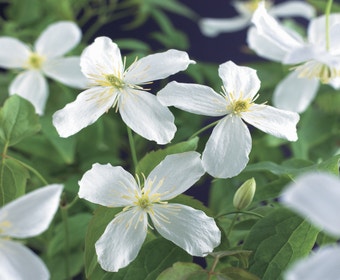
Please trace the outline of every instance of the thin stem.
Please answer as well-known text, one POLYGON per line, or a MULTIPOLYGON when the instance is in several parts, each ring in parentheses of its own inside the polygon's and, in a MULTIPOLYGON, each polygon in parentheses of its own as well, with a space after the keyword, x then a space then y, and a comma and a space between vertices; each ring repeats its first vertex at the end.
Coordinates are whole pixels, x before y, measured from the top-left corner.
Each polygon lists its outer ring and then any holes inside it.
POLYGON ((329 22, 329 18, 333 1, 334 0, 328 0, 328 2, 325 11, 326 28, 326 46, 327 52, 330 48, 330 37, 329 22))
POLYGON ((219 121, 220 120, 218 120, 214 122, 209 124, 209 125, 206 126, 196 132, 189 137, 189 140, 195 137, 204 131, 216 125, 219 121))
POLYGON ((63 207, 66 208, 68 209, 66 210, 68 210, 74 206, 77 202, 79 198, 79 197, 77 194, 72 201, 63 207))
POLYGON ((220 217, 229 215, 234 214, 242 214, 255 216, 259 218, 263 218, 264 216, 260 214, 254 212, 248 211, 234 211, 232 212, 224 213, 219 215, 215 217, 215 219, 220 218, 220 217))
POLYGON ((69 235, 68 216, 68 208, 62 205, 60 206, 62 219, 64 227, 65 241, 64 247, 65 261, 65 269, 66 279, 70 279, 71 280, 70 274, 69 259, 69 243, 70 245, 69 239, 69 235))
POLYGON ((227 238, 229 238, 229 236, 232 230, 239 215, 239 213, 236 213, 232 220, 231 224, 226 235, 227 238))
POLYGON ((220 257, 218 256, 216 256, 214 260, 213 264, 208 274, 209 274, 208 280, 210 280, 213 275, 215 269, 219 261, 220 257))
POLYGON ((127 126, 127 130, 129 142, 131 153, 132 158, 134 166, 135 171, 136 170, 138 162, 136 150, 134 141, 131 129, 127 126))
POLYGON ((44 185, 48 185, 48 182, 47 181, 37 170, 21 161, 12 157, 10 158, 15 161, 16 161, 16 162, 24 167, 30 171, 37 176, 44 185))
POLYGON ((0 180, 1 180, 0 183, 1 199, 2 201, 1 206, 5 204, 5 192, 3 187, 3 183, 4 167, 5 157, 6 159, 8 147, 9 143, 7 141, 4 146, 4 148, 2 154, 1 163, 0 180))

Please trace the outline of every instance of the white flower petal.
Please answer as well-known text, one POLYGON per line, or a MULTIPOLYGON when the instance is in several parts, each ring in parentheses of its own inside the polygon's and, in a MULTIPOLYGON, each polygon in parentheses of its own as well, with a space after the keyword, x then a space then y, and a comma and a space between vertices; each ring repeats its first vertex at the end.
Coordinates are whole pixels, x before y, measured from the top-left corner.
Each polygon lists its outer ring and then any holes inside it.
POLYGON ((172 139, 176 131, 176 127, 174 124, 174 117, 168 108, 162 105, 155 96, 147 92, 130 89, 123 91, 119 100, 119 109, 122 119, 132 130, 146 139, 155 141, 159 144, 168 144, 172 139))
POLYGON ((241 30, 247 27, 250 23, 251 16, 240 16, 238 17, 230 18, 226 19, 208 18, 204 18, 199 21, 199 24, 201 31, 205 36, 214 37, 220 34, 220 33, 233 32, 241 30))
POLYGON ((329 52, 330 53, 334 56, 339 56, 340 54, 340 32, 339 34, 340 27, 340 23, 337 23, 332 26, 329 31, 329 37, 330 41, 329 52))
POLYGON ((268 13, 273 16, 276 17, 303 17, 307 19, 311 19, 312 18, 316 15, 316 11, 314 7, 311 5, 307 3, 300 1, 287 1, 289 2, 281 3, 277 4, 269 8, 268 13))
POLYGON ((4 239, 0 239, 0 279, 13 280, 23 280, 27 279, 44 280, 50 279, 50 275, 47 268, 40 258, 27 248, 19 243, 4 239))
POLYGON ((207 86, 195 84, 178 83, 174 81, 169 83, 161 90, 157 93, 157 97, 160 102, 165 106, 174 106, 185 111, 201 115, 212 116, 224 116, 227 112, 227 103, 225 99, 221 95, 216 93, 214 90, 207 86))
POLYGON ((280 62, 281 62, 286 54, 286 49, 282 48, 282 46, 277 44, 271 40, 267 39, 267 37, 260 35, 260 34, 255 27, 251 27, 248 31, 247 36, 247 41, 249 48, 250 48, 258 55, 264 58, 275 61, 280 62))
POLYGON ((224 87, 227 93, 232 94, 235 99, 239 99, 240 98, 244 99, 248 98, 252 99, 258 91, 260 87, 260 81, 257 75, 255 70, 251 68, 243 66, 239 66, 231 61, 227 61, 229 62, 224 63, 219 66, 219 75, 223 81, 224 87))
MULTIPOLYGON (((319 48, 325 50, 326 48, 325 32, 326 28, 326 24, 325 15, 323 15, 318 17, 311 20, 308 27, 308 41, 319 48)), ((329 19, 329 24, 330 30, 332 30, 334 25, 335 26, 340 23, 340 14, 330 14, 329 19)), ((338 46, 334 46, 335 48, 339 48, 338 46)), ((332 42, 332 38, 330 38, 331 40, 332 42)))
POLYGON ((10 95, 16 94, 24 98, 32 103, 35 108, 36 114, 43 115, 45 107, 49 92, 47 82, 43 75, 39 71, 31 70, 20 73, 10 84, 9 91, 10 95))
POLYGON ((196 183, 205 172, 202 166, 199 153, 195 152, 186 152, 177 154, 169 155, 158 165, 153 170, 149 175, 145 183, 144 190, 147 193, 151 195, 157 193, 161 195, 160 200, 168 200, 182 193, 191 187, 195 183, 196 183))
POLYGON ((333 88, 338 90, 339 88, 340 90, 340 77, 336 77, 336 78, 330 80, 328 84, 332 86, 333 88))
POLYGON ((284 279, 287 280, 335 280, 339 279, 340 271, 339 261, 340 259, 340 246, 332 246, 328 245, 320 248, 316 253, 313 253, 309 256, 296 262, 285 274, 284 279))
POLYGON ((191 60, 186 52, 172 49, 165 52, 149 55, 133 63, 126 71, 124 81, 130 84, 141 84, 156 80, 162 79, 181 71, 186 70, 190 63, 196 63, 191 60))
POLYGON ((154 225, 158 232, 164 237, 194 256, 205 256, 214 250, 220 243, 221 237, 221 233, 213 218, 209 217, 202 211, 194 209, 185 205, 177 204, 172 204, 164 205, 158 204, 153 206, 154 211, 154 215, 150 215, 154 225))
POLYGON ((31 52, 28 46, 21 42, 21 41, 14 38, 8 37, 0 37, 0 67, 7 68, 23 68, 24 65, 28 59, 29 55, 31 52))
POLYGON ((242 113, 242 117, 245 121, 263 131, 267 133, 277 137, 286 139, 290 141, 296 141, 298 138, 296 129, 296 125, 299 120, 299 115, 296 113, 288 111, 278 109, 270 106, 253 104, 249 111, 242 113))
POLYGON ((121 76, 124 70, 120 51, 118 47, 110 38, 106 37, 98 37, 92 44, 85 48, 81 56, 80 61, 81 69, 84 75, 88 78, 95 81, 97 77, 103 77, 103 75, 111 74, 116 76, 122 78, 121 76))
POLYGON ((75 101, 66 105, 64 108, 54 113, 53 118, 53 123, 58 132, 61 137, 68 137, 78 132, 82 129, 92 124, 102 115, 112 107, 116 98, 118 93, 109 88, 99 87, 94 87, 80 93, 75 101))
POLYGON ((147 216, 146 212, 138 212, 133 209, 125 212, 122 212, 106 227, 105 231, 95 245, 98 261, 102 268, 107 271, 116 272, 121 268, 125 267, 131 263, 136 257, 146 237, 147 231, 147 216))
POLYGON ((304 46, 300 48, 297 48, 290 52, 284 57, 283 62, 283 63, 288 64, 296 64, 307 61, 312 60, 319 54, 318 50, 315 49, 315 46, 309 45, 308 46, 304 46))
POLYGON ((340 236, 340 227, 339 218, 340 206, 339 202, 340 196, 340 180, 335 176, 325 173, 309 173, 303 175, 295 180, 295 182, 289 185, 282 195, 281 202, 288 207, 299 213, 310 220, 314 224, 322 228, 329 233, 336 236, 340 236))
POLYGON ((80 57, 68 57, 66 58, 60 58, 49 60, 43 65, 43 72, 49 77, 68 86, 78 88, 86 88, 89 84, 89 80, 85 77, 81 71, 80 66, 80 57))
POLYGON ((252 21, 255 25, 259 34, 267 38, 267 40, 270 40, 277 45, 287 52, 302 46, 301 42, 285 30, 285 28, 278 23, 273 17, 268 14, 264 6, 264 2, 260 2, 258 7, 253 16, 252 21))
POLYGON ((274 106, 278 108, 295 112, 300 113, 306 110, 313 100, 317 93, 319 86, 319 81, 316 79, 299 78, 297 71, 293 71, 278 84, 275 89, 273 96, 273 102, 274 106))
POLYGON ((62 56, 68 52, 76 46, 80 42, 81 38, 81 31, 79 27, 73 22, 67 21, 61 21, 52 24, 47 27, 41 34, 35 43, 35 51, 42 55, 46 56, 49 58, 62 56))
POLYGON ((103 165, 95 163, 90 170, 86 172, 78 183, 80 187, 78 193, 79 197, 94 203, 109 207, 119 207, 131 205, 133 201, 135 193, 139 188, 133 176, 128 172, 119 166, 115 167, 109 164, 103 165), (130 195, 131 199, 128 199, 130 195))
POLYGON ((18 238, 24 238, 38 235, 47 229, 57 210, 59 205, 59 201, 63 186, 58 184, 53 184, 33 191, 9 203, 0 209, 0 229, 1 235, 18 238))
POLYGON ((203 165, 206 171, 211 175, 217 178, 228 178, 233 177, 240 173, 246 166, 249 160, 249 155, 251 148, 251 138, 250 133, 247 127, 243 122, 240 117, 229 115, 217 124, 205 146, 202 158, 203 165))

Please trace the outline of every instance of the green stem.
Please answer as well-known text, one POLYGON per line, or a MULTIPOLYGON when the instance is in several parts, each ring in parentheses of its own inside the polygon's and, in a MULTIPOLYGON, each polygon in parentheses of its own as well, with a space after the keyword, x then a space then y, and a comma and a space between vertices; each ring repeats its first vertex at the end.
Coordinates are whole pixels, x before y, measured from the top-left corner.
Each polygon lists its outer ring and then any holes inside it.
POLYGON ((328 0, 328 1, 325 11, 326 28, 326 47, 327 51, 329 50, 330 46, 330 36, 329 32, 330 34, 329 25, 329 18, 333 1, 334 0, 328 0))
POLYGON ((219 261, 220 257, 218 256, 216 256, 214 260, 213 264, 208 274, 209 274, 208 280, 210 280, 214 273, 214 271, 219 261))
POLYGON ((21 161, 12 157, 10 158, 15 161, 19 164, 26 168, 27 169, 37 176, 44 185, 48 185, 48 183, 46 179, 35 169, 29 165, 24 163, 24 162, 21 161))
POLYGON ((136 150, 134 141, 131 129, 127 126, 127 130, 129 142, 131 153, 132 158, 134 166, 134 170, 136 171, 137 166, 138 162, 136 150))
POLYGON ((189 137, 189 140, 195 137, 204 131, 216 125, 219 121, 220 120, 213 122, 199 130, 193 134, 189 137))
POLYGON ((68 208, 62 205, 60 207, 61 211, 62 221, 64 226, 65 242, 64 246, 65 262, 65 269, 66 279, 70 279, 71 280, 69 262, 69 243, 70 245, 69 239, 69 235, 68 216, 68 208))
POLYGON ((242 214, 255 216, 259 218, 261 218, 265 217, 260 214, 254 212, 248 211, 234 211, 232 212, 224 213, 219 215, 215 217, 215 219, 219 218, 223 216, 225 216, 233 214, 242 214))
POLYGON ((1 163, 0 180, 1 201, 2 201, 1 206, 5 204, 5 192, 3 186, 4 167, 5 158, 7 157, 7 152, 9 143, 7 141, 4 146, 3 152, 2 153, 1 163))
POLYGON ((232 220, 231 224, 226 235, 227 238, 229 238, 229 236, 232 230, 239 215, 239 213, 236 213, 232 220))

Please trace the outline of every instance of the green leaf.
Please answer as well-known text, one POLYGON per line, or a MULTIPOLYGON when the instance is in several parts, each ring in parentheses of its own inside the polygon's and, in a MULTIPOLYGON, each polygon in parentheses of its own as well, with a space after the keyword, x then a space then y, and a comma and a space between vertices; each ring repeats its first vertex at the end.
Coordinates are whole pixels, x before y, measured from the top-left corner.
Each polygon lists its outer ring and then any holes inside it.
POLYGON ((151 50, 150 49, 149 45, 142 41, 134 39, 116 39, 115 42, 119 47, 121 49, 131 50, 143 52, 147 53, 151 50))
POLYGON ((25 194, 27 179, 29 178, 29 174, 26 168, 25 168, 14 160, 10 158, 4 158, 0 165, 0 191, 1 189, 0 198, 0 206, 9 202, 25 194))
POLYGON ((136 259, 127 267, 120 270, 116 273, 110 273, 106 275, 105 280, 151 280, 156 279, 159 274, 166 269, 178 261, 184 262, 188 262, 192 260, 192 257, 183 250, 175 245, 171 242, 162 238, 157 238, 147 243, 143 246, 136 259))
POLYGON ((196 264, 192 263, 177 262, 173 264, 173 266, 163 271, 156 279, 159 280, 172 280, 174 279, 179 280, 198 279, 202 279, 206 280, 208 275, 207 271, 205 270, 200 266, 196 264))
MULTIPOLYGON (((85 237, 86 229, 90 220, 92 217, 92 215, 85 213, 81 213, 74 216, 69 217, 67 222, 69 227, 68 231, 73 234, 69 234, 69 241, 68 243, 69 247, 69 251, 73 251, 76 249, 82 249, 83 244, 85 237)), ((47 252, 48 256, 51 257, 63 251, 65 246, 65 227, 63 223, 59 223, 55 228, 55 232, 52 239, 49 244, 47 252)))
POLYGON ((306 221, 287 209, 283 208, 279 208, 256 223, 251 230, 243 245, 243 249, 254 251, 250 258, 250 267, 249 271, 264 280, 281 279, 284 272, 289 264, 309 254, 315 243, 319 231, 306 221))
POLYGON ((231 280, 260 280, 260 278, 259 278, 253 274, 246 271, 240 268, 236 267, 228 267, 221 270, 222 271, 215 273, 217 274, 219 278, 217 279, 221 279, 222 276, 226 278, 222 278, 222 279, 231 280))
POLYGON ((152 152, 146 154, 139 162, 136 169, 136 173, 138 174, 142 173, 146 176, 168 155, 173 154, 196 150, 198 142, 198 137, 196 137, 190 140, 169 146, 167 148, 158 150, 156 151, 150 151, 152 152))
POLYGON ((4 105, 0 110, 0 140, 4 143, 8 143, 9 147, 19 142, 25 138, 37 133, 40 129, 39 119, 35 112, 33 105, 28 101, 22 98, 17 95, 14 95, 7 99, 4 105))
POLYGON ((52 118, 53 117, 50 116, 46 117, 42 117, 41 119, 42 131, 43 134, 56 150, 60 156, 66 164, 70 164, 73 163, 75 155, 76 142, 76 138, 74 137, 65 138, 61 138, 58 134, 52 123, 52 118))

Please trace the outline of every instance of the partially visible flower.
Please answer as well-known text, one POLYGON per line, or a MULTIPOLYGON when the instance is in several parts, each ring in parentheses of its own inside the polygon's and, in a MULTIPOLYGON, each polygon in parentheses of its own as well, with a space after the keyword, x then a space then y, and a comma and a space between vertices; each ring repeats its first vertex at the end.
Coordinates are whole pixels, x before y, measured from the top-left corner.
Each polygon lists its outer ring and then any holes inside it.
POLYGON ((86 88, 87 81, 80 71, 80 61, 79 56, 61 57, 75 47, 79 42, 81 38, 81 31, 75 23, 66 21, 62 21, 50 25, 45 29, 36 41, 32 51, 29 46, 14 38, 8 37, 0 37, 0 67, 11 69, 22 69, 23 71, 14 79, 10 85, 9 90, 10 95, 17 94, 31 102, 34 106, 37 113, 43 115, 49 92, 48 85, 44 75, 66 85, 77 88, 86 88))
POLYGON ((49 272, 44 263, 29 249, 20 243, 10 238, 27 238, 39 235, 47 229, 55 214, 58 208, 63 185, 53 184, 39 189, 25 195, 9 203, 0 209, 0 279, 17 280, 32 279, 41 280, 50 278, 49 272))
MULTIPOLYGON (((213 37, 225 32, 231 32, 238 31, 247 27, 250 25, 252 16, 254 12, 257 8, 260 0, 253 0, 241 1, 237 0, 232 2, 232 4, 237 12, 239 13, 239 16, 232 18, 225 19, 209 18, 205 18, 201 19, 199 23, 202 33, 207 36, 213 37)), ((268 12, 273 16, 280 17, 303 17, 309 19, 315 16, 316 13, 314 7, 305 2, 301 1, 289 1, 275 5, 275 7, 271 1, 266 1, 266 7, 268 8, 268 12)))
POLYGON ((243 120, 269 134, 292 141, 297 141, 296 125, 299 119, 299 115, 295 113, 278 109, 267 105, 254 103, 257 97, 257 93, 260 87, 260 81, 257 76, 255 70, 247 67, 238 66, 231 61, 229 61, 219 66, 219 75, 224 83, 223 92, 219 94, 209 87, 201 85, 171 82, 156 95, 161 103, 167 106, 174 106, 192 113, 215 117, 223 117, 218 122, 205 146, 202 157, 203 165, 206 171, 214 177, 223 178, 229 178, 235 176, 241 172, 248 163, 252 142, 250 133, 246 125, 243 120))
POLYGON ((159 144, 166 144, 172 139, 176 130, 174 123, 174 117, 168 109, 160 104, 155 96, 147 92, 143 86, 149 84, 154 80, 159 80, 186 69, 190 63, 196 63, 190 60, 186 52, 175 50, 168 50, 167 52, 150 55, 134 62, 129 68, 125 70, 125 61, 122 61, 120 50, 116 44, 106 37, 95 38, 95 42, 85 49, 81 56, 81 69, 85 76, 89 79, 91 86, 89 89, 80 93, 75 101, 67 105, 53 115, 53 123, 61 137, 67 137, 72 135, 96 121, 102 115, 112 107, 116 107, 125 123, 133 130, 144 138, 155 141, 159 144))
POLYGON ((105 165, 94 164, 91 170, 87 171, 79 182, 80 187, 79 196, 89 201, 109 207, 125 207, 109 224, 100 238, 95 245, 98 261, 103 269, 109 271, 116 271, 126 266, 135 259, 146 237, 148 226, 152 228, 148 221, 148 215, 151 219, 152 224, 162 236, 168 239, 194 256, 205 256, 220 244, 221 234, 213 218, 208 217, 204 212, 181 204, 166 202, 190 188, 204 173, 201 163, 199 154, 195 152, 187 152, 181 154, 169 155, 157 166, 153 170, 145 180, 143 188, 140 184, 140 180, 136 181, 133 176, 121 167, 114 167, 109 164, 105 165))
POLYGON ((305 111, 313 100, 319 88, 319 83, 329 84, 336 89, 340 89, 340 37, 339 33, 340 23, 340 14, 331 14, 329 20, 329 41, 327 44, 326 35, 327 32, 325 16, 312 19, 308 27, 308 37, 306 42, 297 32, 289 30, 284 27, 268 14, 262 2, 255 13, 252 20, 255 26, 248 31, 248 43, 249 47, 262 57, 285 64, 294 65, 291 69, 292 71, 284 80, 279 83, 275 90, 273 98, 273 102, 276 107, 297 112, 301 112, 305 111))
MULTIPOLYGON (((283 192, 280 200, 283 205, 292 209, 329 234, 335 237, 340 237, 340 223, 339 219, 340 205, 340 182, 339 178, 327 173, 320 173, 312 172, 303 175, 298 178, 286 188, 283 192)), ((285 280, 317 280, 321 279, 332 280, 338 280, 340 273, 340 245, 328 245, 320 248, 309 256, 299 261, 288 270, 285 276, 285 280)))

